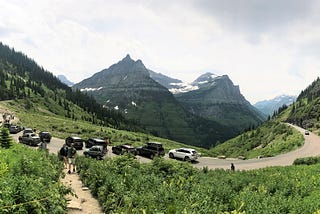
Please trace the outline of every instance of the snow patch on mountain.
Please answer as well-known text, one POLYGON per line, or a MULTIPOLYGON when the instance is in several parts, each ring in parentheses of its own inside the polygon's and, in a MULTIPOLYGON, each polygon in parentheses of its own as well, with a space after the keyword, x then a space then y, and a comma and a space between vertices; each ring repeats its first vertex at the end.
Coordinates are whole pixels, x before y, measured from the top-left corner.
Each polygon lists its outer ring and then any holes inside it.
POLYGON ((210 81, 207 80, 203 81, 197 83, 199 84, 205 84, 209 82, 210 81))
POLYGON ((97 91, 103 89, 103 87, 98 87, 100 88, 88 88, 80 89, 81 92, 86 91, 97 91))
POLYGON ((169 84, 176 87, 174 88, 169 89, 170 92, 174 94, 183 93, 189 92, 190 91, 197 90, 200 88, 197 86, 193 85, 189 83, 171 83, 169 84))

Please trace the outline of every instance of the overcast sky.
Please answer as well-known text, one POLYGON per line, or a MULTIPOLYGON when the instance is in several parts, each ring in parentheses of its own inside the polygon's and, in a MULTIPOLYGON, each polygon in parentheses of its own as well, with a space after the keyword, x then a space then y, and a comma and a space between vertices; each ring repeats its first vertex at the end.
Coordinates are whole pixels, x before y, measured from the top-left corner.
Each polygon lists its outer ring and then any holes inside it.
POLYGON ((191 82, 205 72, 212 72, 219 75, 227 74, 235 85, 239 85, 242 94, 253 104, 258 101, 269 99, 282 94, 297 95, 319 76, 320 66, 320 1, 316 0, 177 0, 61 0, 54 1, 41 0, 0 0, 0 41, 26 54, 46 69, 56 75, 63 74, 73 82, 78 82, 119 61, 129 53, 134 60, 141 59, 147 68, 186 82, 191 82))

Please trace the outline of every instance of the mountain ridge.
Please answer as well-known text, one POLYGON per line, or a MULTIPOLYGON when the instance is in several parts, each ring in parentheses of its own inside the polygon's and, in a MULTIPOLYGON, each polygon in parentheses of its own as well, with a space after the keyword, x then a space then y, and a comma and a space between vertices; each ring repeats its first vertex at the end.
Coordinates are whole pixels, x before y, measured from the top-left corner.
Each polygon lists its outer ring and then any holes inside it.
POLYGON ((296 100, 297 96, 289 95, 283 95, 285 94, 277 96, 276 97, 272 99, 259 101, 254 104, 253 106, 254 106, 266 115, 268 115, 270 116, 281 107, 284 105, 288 106, 292 104, 296 100))
POLYGON ((209 147, 225 140, 230 136, 235 136, 235 131, 230 127, 226 127, 215 121, 207 121, 203 118, 200 118, 185 110, 168 89, 150 77, 150 72, 143 64, 141 60, 133 61, 128 54, 127 56, 118 62, 73 86, 74 89, 78 89, 84 91, 95 98, 98 102, 102 104, 107 108, 113 108, 123 112, 127 118, 134 120, 141 124, 153 134, 186 143, 197 145, 201 145, 209 147), (208 124, 204 129, 202 124, 208 124), (96 89, 94 90, 85 90, 83 89, 96 89))

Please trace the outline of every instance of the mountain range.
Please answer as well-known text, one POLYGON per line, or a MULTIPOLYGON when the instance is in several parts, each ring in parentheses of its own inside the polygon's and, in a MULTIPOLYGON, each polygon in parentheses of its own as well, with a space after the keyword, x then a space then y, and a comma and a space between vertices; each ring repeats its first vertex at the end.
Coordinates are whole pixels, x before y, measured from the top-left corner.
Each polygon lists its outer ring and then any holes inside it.
POLYGON ((67 77, 63 75, 58 75, 57 78, 63 83, 70 87, 74 85, 74 83, 67 79, 67 77))
POLYGON ((239 86, 235 86, 227 75, 223 75, 221 76, 208 72, 200 76, 191 83, 184 83, 179 80, 171 78, 161 74, 161 78, 154 78, 154 72, 149 75, 162 85, 166 87, 184 107, 186 109, 190 112, 203 118, 215 121, 227 126, 231 126, 236 130, 240 132, 252 125, 254 126, 260 123, 266 119, 266 116, 250 104, 240 92, 239 86))
POLYGON ((281 107, 284 105, 288 106, 292 104, 292 103, 296 101, 297 96, 283 95, 281 95, 274 98, 273 99, 260 101, 254 104, 254 108, 255 107, 263 113, 268 116, 270 116, 281 107))
POLYGON ((190 144, 208 147, 215 145, 237 134, 250 126, 256 125, 264 120, 263 116, 248 103, 241 94, 238 87, 233 85, 228 76, 217 76, 209 78, 213 74, 206 74, 200 77, 188 87, 180 81, 152 71, 144 66, 141 60, 135 61, 128 55, 117 63, 74 85, 73 88, 78 89, 92 96, 107 109, 115 109, 124 113, 127 118, 133 120, 142 125, 150 132, 156 135, 167 138, 190 144), (221 109, 217 106, 224 104, 221 109), (233 116, 227 117, 223 115, 231 115, 233 116), (170 92, 179 92, 174 94, 170 92))

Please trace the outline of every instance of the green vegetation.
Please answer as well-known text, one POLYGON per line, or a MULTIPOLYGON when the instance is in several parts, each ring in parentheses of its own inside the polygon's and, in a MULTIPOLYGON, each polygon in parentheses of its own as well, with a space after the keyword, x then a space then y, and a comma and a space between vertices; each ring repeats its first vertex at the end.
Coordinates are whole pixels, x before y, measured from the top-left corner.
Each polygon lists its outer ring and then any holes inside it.
POLYGON ((4 148, 10 148, 12 145, 12 140, 10 136, 9 131, 8 129, 3 127, 0 131, 0 146, 4 148))
POLYGON ((296 124, 306 129, 312 130, 315 133, 319 133, 320 127, 320 97, 309 100, 307 98, 303 98, 299 100, 291 106, 289 110, 289 114, 286 120, 289 122, 296 124))
POLYGON ((103 208, 105 213, 206 213, 312 213, 320 211, 320 180, 317 176, 320 172, 320 165, 308 166, 272 167, 258 170, 235 172, 221 170, 195 169, 190 164, 157 158, 150 164, 141 164, 129 157, 123 156, 112 159, 107 159, 103 161, 97 161, 82 157, 78 159, 78 167, 80 171, 80 176, 85 185, 89 186, 93 194, 97 196, 103 208))
POLYGON ((218 156, 223 155, 229 157, 234 157, 243 156, 247 158, 254 158, 260 156, 265 157, 272 156, 290 151, 295 149, 304 144, 303 136, 299 132, 285 124, 278 122, 269 120, 254 130, 249 131, 238 136, 230 140, 211 149, 209 152, 211 156, 218 156))
POLYGON ((14 144, 10 149, 0 149, 0 213, 66 213, 66 200, 64 196, 71 191, 64 186, 58 181, 62 174, 63 166, 56 155, 49 155, 45 152, 29 149, 23 145, 14 144))
POLYGON ((320 133, 320 78, 318 78, 304 90, 301 93, 298 97, 296 102, 292 105, 290 107, 286 112, 286 116, 280 115, 284 121, 296 124, 303 128, 311 130, 314 133, 320 133))
POLYGON ((293 164, 296 165, 308 165, 319 164, 320 162, 320 157, 318 156, 316 157, 311 157, 299 158, 295 160, 293 164))
POLYGON ((104 108, 94 100, 94 98, 77 90, 73 91, 70 87, 62 83, 51 73, 45 70, 41 67, 33 60, 29 58, 25 55, 10 48, 0 42, 0 100, 4 100, 23 99, 25 102, 25 108, 32 110, 33 108, 33 102, 41 97, 45 99, 44 103, 51 113, 62 115, 75 120, 81 119, 96 124, 114 127, 119 129, 134 130, 143 130, 139 126, 132 121, 126 120, 123 115, 116 111, 104 108), (58 109, 51 107, 57 104, 63 108, 63 113, 58 109), (82 112, 80 119, 78 112, 82 112))

